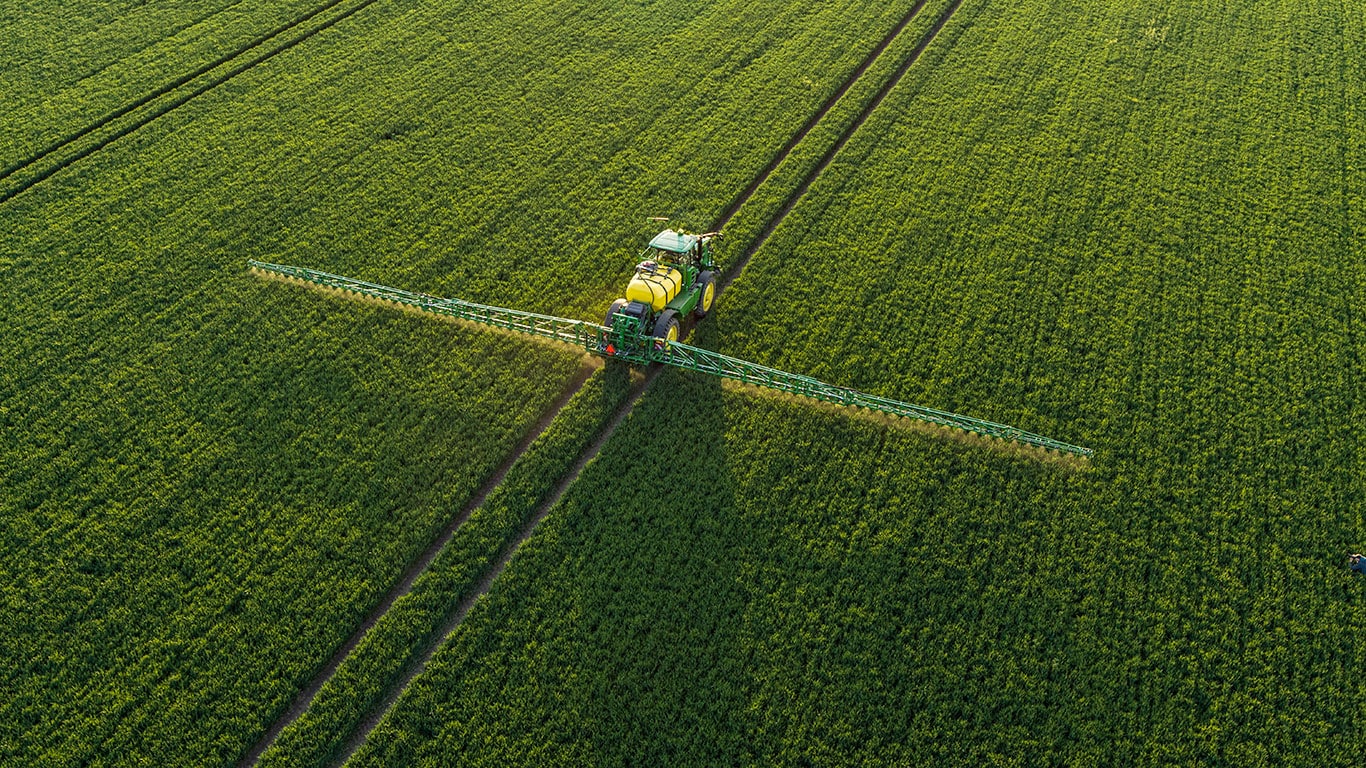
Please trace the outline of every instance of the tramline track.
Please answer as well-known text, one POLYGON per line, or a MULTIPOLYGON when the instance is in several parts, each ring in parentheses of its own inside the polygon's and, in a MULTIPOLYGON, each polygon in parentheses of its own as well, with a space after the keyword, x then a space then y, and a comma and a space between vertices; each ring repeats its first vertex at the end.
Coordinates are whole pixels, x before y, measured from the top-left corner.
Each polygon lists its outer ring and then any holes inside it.
MULTIPOLYGON (((755 241, 749 246, 719 283, 717 292, 723 292, 743 270, 749 260, 772 235, 780 224, 809 190, 816 178, 828 168, 839 152, 909 71, 912 66, 936 38, 961 5, 964 0, 953 0, 938 17, 933 25, 912 50, 896 71, 882 86, 805 175, 797 187, 785 200, 774 217, 769 221, 755 241)), ((827 109, 834 107, 833 101, 827 109)), ((923 2, 916 9, 923 7, 923 2)))
POLYGON ((77 162, 84 159, 248 71, 293 48, 372 5, 379 0, 330 0, 323 4, 173 81, 113 111, 75 132, 52 143, 35 153, 0 170, 0 205, 5 203, 77 162))
POLYGON ((841 84, 820 106, 780 149, 760 172, 723 211, 708 229, 721 230, 772 175, 802 141, 864 75, 867 71, 918 16, 929 0, 918 0, 841 84))

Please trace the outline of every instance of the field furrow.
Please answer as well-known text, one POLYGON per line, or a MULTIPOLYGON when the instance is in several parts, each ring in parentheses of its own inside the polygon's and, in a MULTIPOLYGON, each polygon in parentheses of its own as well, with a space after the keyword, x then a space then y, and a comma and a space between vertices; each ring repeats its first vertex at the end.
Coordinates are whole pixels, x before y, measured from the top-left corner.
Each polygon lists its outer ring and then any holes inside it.
POLYGON ((1340 2, 1176 0, 803 2, 552 0, 23 1, 1 8, 0 285, 0 556, 0 763, 20 765, 779 765, 1188 764, 1349 766, 1362 740, 1362 587, 1342 559, 1363 546, 1362 263, 1366 21, 1340 2), (725 229, 725 294, 692 343, 867 392, 1012 424, 1097 449, 1089 465, 1047 464, 877 417, 672 370, 587 369, 582 352, 254 278, 246 259, 296 264, 434 294, 597 322, 663 215, 678 230, 725 229))
POLYGON ((308 40, 373 4, 377 0, 332 0, 208 63, 116 109, 1 170, 0 205, 80 161, 244 73, 308 40))
MULTIPOLYGON (((18 344, 0 351, 0 422, 5 434, 7 605, 31 607, 0 642, 10 671, 4 681, 3 758, 11 762, 204 764, 242 756, 402 579, 403 570, 437 539, 565 386, 578 357, 494 337, 259 284, 241 272, 245 257, 274 257, 480 300, 596 316, 629 263, 602 255, 603 243, 624 253, 641 238, 645 214, 676 213, 682 227, 724 207, 911 7, 658 3, 647 13, 603 3, 531 2, 499 5, 378 3, 123 135, 4 204, 0 273, 20 298, 0 311, 18 344)), ((476 525, 458 584, 478 582, 480 565, 514 534, 539 498, 516 508, 507 537, 476 525)))
POLYGON ((336 3, 317 0, 274 0, 269 3, 244 3, 231 0, 197 0, 193 2, 140 2, 120 0, 116 2, 30 3, 0 11, 0 28, 7 32, 7 44, 0 56, 0 93, 6 93, 6 113, 0 117, 0 167, 7 171, 114 112, 155 92, 172 87, 189 72, 215 66, 214 61, 301 19, 336 3))

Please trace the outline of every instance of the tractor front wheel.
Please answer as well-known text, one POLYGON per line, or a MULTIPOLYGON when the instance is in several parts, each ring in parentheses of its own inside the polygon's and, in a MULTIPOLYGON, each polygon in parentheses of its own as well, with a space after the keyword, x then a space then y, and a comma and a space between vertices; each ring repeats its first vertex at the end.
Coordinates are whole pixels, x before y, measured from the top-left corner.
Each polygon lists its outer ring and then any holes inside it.
MULTIPOLYGON (((678 340, 680 332, 680 324, 677 312, 670 309, 664 311, 659 317, 654 327, 653 336, 664 342, 672 342, 678 340)), ((657 347, 661 345, 657 341, 657 347)))
POLYGON ((700 293, 697 305, 694 310, 694 314, 697 319, 703 319, 710 311, 713 304, 716 290, 715 283, 715 272, 705 271, 699 275, 699 287, 700 293))

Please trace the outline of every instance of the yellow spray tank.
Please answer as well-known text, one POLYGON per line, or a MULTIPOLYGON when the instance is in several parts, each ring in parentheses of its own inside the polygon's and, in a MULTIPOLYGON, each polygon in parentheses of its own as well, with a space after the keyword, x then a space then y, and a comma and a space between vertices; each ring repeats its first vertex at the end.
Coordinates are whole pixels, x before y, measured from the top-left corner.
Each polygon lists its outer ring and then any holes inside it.
POLYGON ((634 275, 626 289, 625 296, 628 301, 636 301, 650 305, 655 312, 662 312, 666 305, 676 297, 683 286, 684 276, 680 270, 655 261, 643 261, 638 264, 634 275))

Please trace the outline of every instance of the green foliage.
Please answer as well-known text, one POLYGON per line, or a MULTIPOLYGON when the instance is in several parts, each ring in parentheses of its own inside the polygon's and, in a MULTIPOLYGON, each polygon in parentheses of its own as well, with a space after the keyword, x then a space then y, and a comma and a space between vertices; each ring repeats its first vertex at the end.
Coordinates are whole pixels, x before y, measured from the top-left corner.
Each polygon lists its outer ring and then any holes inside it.
POLYGON ((458 605, 469 596, 498 557, 505 544, 514 538, 620 405, 629 389, 628 367, 614 365, 597 371, 513 466, 502 483, 460 529, 408 595, 400 599, 353 651, 321 690, 308 710, 281 734, 275 745, 262 756, 260 766, 322 766, 330 764, 360 721, 391 689, 400 675, 415 663, 414 655, 433 641, 458 605))
POLYGON ((916 70, 933 69, 938 52, 958 33, 959 24, 935 34, 932 27, 949 9, 952 0, 929 0, 917 11, 915 16, 842 96, 820 119, 736 214, 726 228, 726 241, 729 264, 723 265, 729 272, 742 256, 756 247, 766 228, 780 215, 784 205, 799 189, 805 179, 820 172, 820 161, 835 148, 841 139, 857 129, 856 122, 861 113, 871 108, 880 91, 894 78, 924 40, 939 41, 931 53, 922 53, 917 60, 928 59, 916 70))
POLYGON ((95 269, 73 284, 22 283, 15 313, 45 322, 46 331, 23 335, 29 343, 0 350, 5 381, 0 386, 0 546, 7 621, 0 638, 0 763, 66 765, 89 761, 200 764, 232 760, 281 708, 553 399, 576 363, 576 356, 361 304, 345 303, 304 290, 192 268, 171 288, 151 274, 111 293, 95 269))
POLYGON ((0 28, 6 31, 6 44, 0 51, 0 92, 5 94, 5 110, 0 116, 0 169, 4 169, 156 89, 160 88, 324 4, 328 0, 274 0, 269 3, 240 3, 227 0, 123 0, 78 2, 34 2, 0 9, 0 28))
POLYGON ((1347 573, 1342 558, 1361 544, 1362 342, 1353 324, 1363 284, 1361 147, 1364 24, 1350 9, 1328 4, 1151 2, 964 4, 926 68, 915 69, 845 149, 724 298, 702 335, 728 353, 873 392, 1019 425, 1098 448, 1091 470, 1072 474, 991 451, 739 391, 683 374, 666 374, 359 754, 359 765, 438 763, 459 754, 463 764, 1352 765, 1362 737, 1364 584, 1347 573))
MULTIPOLYGON (((1361 349, 1354 322, 1361 291, 1363 21, 1340 4, 1140 2, 964 4, 933 47, 818 179, 702 328, 702 342, 749 359, 886 395, 1002 421, 1098 448, 1094 469, 1081 474, 667 373, 358 755, 361 764, 802 764, 1347 764, 1361 739, 1361 583, 1345 575, 1340 556, 1361 540, 1361 349)), ((570 354, 246 278, 243 259, 284 260, 435 293, 594 319, 617 291, 652 214, 700 229, 747 184, 910 3, 381 3, 114 143, 0 207, 0 328, 0 581, 7 621, 0 635, 0 759, 5 764, 215 764, 240 755, 560 390, 576 362, 570 354)), ((45 4, 24 18, 32 33, 0 54, 0 90, 23 94, 0 126, 2 156, 13 157, 187 68, 292 12, 290 3, 250 10, 214 3, 45 4)), ((590 388, 347 664, 269 760, 318 765, 400 674, 610 409, 613 388, 590 388)), ((748 244, 943 3, 936 3, 737 217, 735 245, 748 244)))
POLYGON ((358 755, 359 765, 415 764, 459 753, 467 764, 618 764, 647 761, 704 765, 803 761, 903 765, 927 746, 954 755, 963 748, 936 728, 990 695, 993 707, 1037 712, 1038 701, 1018 701, 1019 691, 992 691, 1010 675, 966 664, 958 655, 967 647, 999 653, 1032 648, 1044 664, 1064 638, 1048 639, 1058 603, 1084 591, 1030 563, 1046 552, 1079 564, 1088 555, 1040 515, 1041 507, 1082 495, 1084 482, 1032 463, 882 425, 880 421, 743 392, 727 392, 713 379, 669 372, 662 379, 457 632, 358 755), (962 678, 943 699, 950 712, 914 727, 914 712, 901 706, 925 679, 927 666, 962 678))

